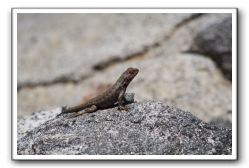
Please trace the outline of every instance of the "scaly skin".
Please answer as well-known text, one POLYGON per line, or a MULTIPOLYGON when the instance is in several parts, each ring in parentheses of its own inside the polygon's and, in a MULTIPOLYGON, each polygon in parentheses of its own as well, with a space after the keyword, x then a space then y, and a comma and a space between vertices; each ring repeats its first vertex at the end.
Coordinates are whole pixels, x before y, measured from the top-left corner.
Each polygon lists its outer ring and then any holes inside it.
POLYGON ((77 106, 66 108, 63 109, 62 113, 71 113, 78 112, 84 110, 86 110, 82 113, 88 113, 96 111, 99 109, 105 109, 111 107, 117 102, 119 107, 119 109, 124 109, 124 105, 123 107, 124 101, 124 96, 126 89, 131 81, 132 81, 134 77, 138 74, 139 70, 135 68, 128 68, 119 78, 114 85, 103 93, 91 99, 85 103, 77 106))

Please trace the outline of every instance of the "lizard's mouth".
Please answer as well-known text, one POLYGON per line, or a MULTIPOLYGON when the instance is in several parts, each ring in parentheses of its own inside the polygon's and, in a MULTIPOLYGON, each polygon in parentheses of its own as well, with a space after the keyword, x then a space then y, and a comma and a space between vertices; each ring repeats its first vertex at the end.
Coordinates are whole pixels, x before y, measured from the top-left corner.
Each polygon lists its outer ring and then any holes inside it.
POLYGON ((135 68, 131 68, 131 67, 127 69, 124 74, 126 74, 124 75, 128 77, 126 78, 132 79, 138 74, 139 70, 140 69, 135 68))
POLYGON ((138 69, 134 68, 134 72, 133 70, 134 75, 137 75, 139 71, 138 69))

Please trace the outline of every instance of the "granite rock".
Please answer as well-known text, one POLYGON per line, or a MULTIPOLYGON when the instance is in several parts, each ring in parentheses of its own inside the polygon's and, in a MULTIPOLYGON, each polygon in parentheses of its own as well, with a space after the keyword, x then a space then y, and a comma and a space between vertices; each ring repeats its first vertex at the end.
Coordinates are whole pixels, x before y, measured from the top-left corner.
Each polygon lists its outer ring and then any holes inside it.
POLYGON ((99 110, 95 113, 85 114, 76 118, 67 118, 72 114, 66 114, 58 116, 44 123, 30 131, 24 136, 20 137, 17 142, 17 151, 19 155, 56 155, 60 154, 65 155, 106 155, 110 154, 119 155, 138 155, 142 154, 147 155, 230 155, 232 152, 232 132, 230 129, 219 127, 206 123, 195 117, 191 113, 183 111, 177 108, 169 106, 159 102, 153 101, 144 101, 146 102, 135 103, 128 105, 129 112, 119 111, 115 108, 103 110, 99 110))
POLYGON ((22 136, 26 135, 26 133, 39 126, 47 121, 52 119, 57 116, 57 115, 61 113, 61 107, 59 107, 57 108, 45 111, 42 111, 34 112, 30 115, 22 116, 24 117, 19 117, 17 122, 18 138, 22 137, 22 136))

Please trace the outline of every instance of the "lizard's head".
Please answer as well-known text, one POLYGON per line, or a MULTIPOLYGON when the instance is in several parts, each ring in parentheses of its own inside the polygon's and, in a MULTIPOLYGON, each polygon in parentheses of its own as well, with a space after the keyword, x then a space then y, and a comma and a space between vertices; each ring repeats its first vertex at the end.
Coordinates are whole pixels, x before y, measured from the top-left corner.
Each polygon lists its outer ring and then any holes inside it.
POLYGON ((124 85, 128 86, 128 85, 137 74, 138 74, 139 70, 136 68, 128 68, 122 75, 121 77, 124 83, 124 85))
POLYGON ((139 70, 136 68, 129 68, 124 72, 123 73, 117 81, 115 85, 115 86, 120 87, 127 87, 134 77, 138 74, 139 70))
POLYGON ((136 68, 131 68, 131 67, 127 69, 124 73, 124 77, 131 80, 138 74, 139 70, 136 68))

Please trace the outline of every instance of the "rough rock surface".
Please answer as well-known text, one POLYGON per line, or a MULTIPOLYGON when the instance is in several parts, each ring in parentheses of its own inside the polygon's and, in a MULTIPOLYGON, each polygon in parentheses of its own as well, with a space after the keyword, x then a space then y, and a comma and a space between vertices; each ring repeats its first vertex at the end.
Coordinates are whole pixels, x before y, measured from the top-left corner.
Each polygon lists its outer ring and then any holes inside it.
POLYGON ((61 108, 57 108, 55 109, 44 111, 34 112, 30 115, 25 116, 21 117, 18 118, 17 126, 18 132, 18 138, 22 137, 23 136, 29 131, 37 127, 61 113, 61 108))
POLYGON ((220 155, 222 154, 227 155, 231 154, 232 140, 231 130, 229 129, 218 127, 206 123, 193 116, 191 113, 153 101, 146 101, 148 102, 135 103, 128 105, 129 112, 119 111, 116 108, 98 111, 94 113, 85 114, 76 118, 67 119, 72 114, 65 114, 48 121, 29 132, 24 136, 18 139, 18 154, 23 155, 35 154, 38 155, 66 154, 85 155, 96 155, 109 154, 122 155, 126 154, 131 155, 137 154, 174 155, 220 155))

